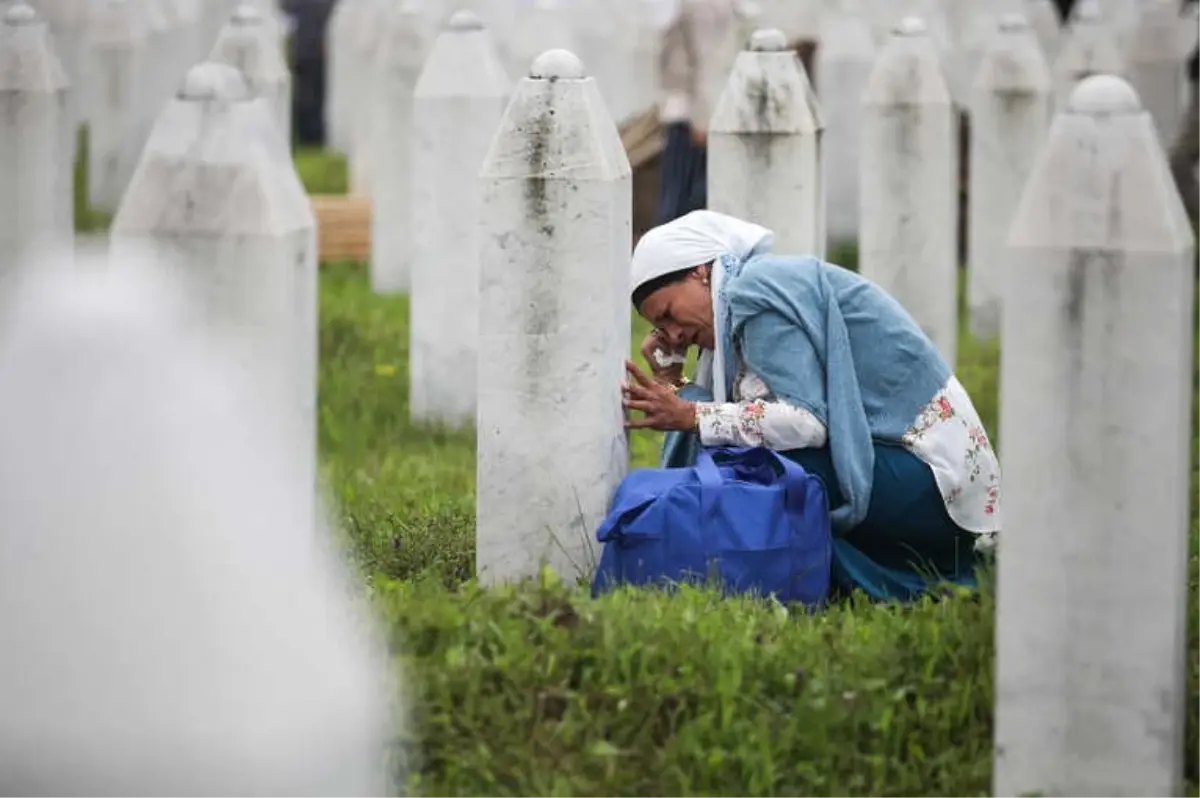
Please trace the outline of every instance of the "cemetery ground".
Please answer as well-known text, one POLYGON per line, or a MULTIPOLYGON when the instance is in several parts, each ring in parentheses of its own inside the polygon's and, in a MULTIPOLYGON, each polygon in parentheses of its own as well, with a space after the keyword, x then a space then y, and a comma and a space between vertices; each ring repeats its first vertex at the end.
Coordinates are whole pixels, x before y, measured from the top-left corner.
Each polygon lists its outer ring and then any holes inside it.
MULTIPOLYGON (((423 795, 596 795, 765 794, 979 795, 991 793, 993 688, 993 596, 989 586, 975 594, 957 591, 899 608, 850 599, 813 616, 759 599, 722 599, 710 590, 686 589, 674 596, 628 589, 593 601, 586 590, 547 576, 535 583, 487 590, 474 584, 474 433, 412 426, 407 408, 408 298, 379 296, 370 291, 365 264, 335 263, 321 267, 319 445, 337 533, 379 611, 406 683, 412 723, 398 732, 394 748, 397 771, 407 762, 409 789, 423 795)), ((1197 793, 1197 587, 1198 583, 1197 462, 1192 463, 1187 745, 1188 795, 1197 793)), ((958 371, 995 441, 998 347, 976 343, 962 332, 958 371)), ((311 194, 345 191, 345 172, 337 157, 301 151, 296 165, 311 194)), ((659 435, 637 432, 632 444, 633 466, 655 466, 659 435)), ((633 339, 636 347, 647 327, 635 317, 633 339)), ((852 268, 852 250, 829 258, 852 268)), ((102 225, 104 221, 85 214, 80 223, 102 225)))

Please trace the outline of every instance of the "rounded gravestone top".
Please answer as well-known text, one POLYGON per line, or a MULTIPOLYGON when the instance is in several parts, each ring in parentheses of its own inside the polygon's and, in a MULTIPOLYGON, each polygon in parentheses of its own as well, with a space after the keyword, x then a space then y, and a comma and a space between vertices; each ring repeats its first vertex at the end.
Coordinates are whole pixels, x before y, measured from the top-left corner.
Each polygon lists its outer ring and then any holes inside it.
POLYGON ((1007 12, 1001 15, 998 25, 1000 31, 1006 33, 1021 32, 1029 29, 1029 23, 1025 15, 1019 12, 1007 12))
POLYGON ((1069 96, 1067 107, 1069 113, 1081 115, 1133 115, 1141 112, 1142 108, 1137 92, 1124 80, 1112 74, 1100 74, 1090 76, 1080 81, 1069 96))
POLYGON ((774 28, 755 30, 750 39, 750 50, 762 52, 777 52, 784 51, 789 49, 786 36, 781 30, 774 28))
POLYGON ((14 26, 31 24, 38 21, 38 17, 34 9, 28 4, 24 2, 17 2, 8 7, 4 14, 4 24, 14 26))
POLYGON ((455 12, 450 18, 447 26, 450 30, 461 31, 469 31, 482 30, 484 26, 480 18, 474 12, 464 9, 455 12))
POLYGON ((262 24, 264 20, 262 13, 253 5, 246 3, 241 3, 235 7, 230 20, 234 25, 255 25, 262 24))
POLYGON ((238 100, 249 99, 249 89, 241 73, 235 67, 213 62, 203 62, 194 66, 187 72, 177 98, 183 101, 238 100))
POLYGON ((536 58, 531 67, 530 78, 537 79, 555 80, 562 79, 584 79, 586 75, 583 63, 576 55, 565 49, 553 49, 545 52, 536 58))
POLYGON ((899 21, 893 29, 893 34, 901 36, 922 36, 928 34, 928 29, 926 24, 923 19, 917 16, 906 16, 899 21))

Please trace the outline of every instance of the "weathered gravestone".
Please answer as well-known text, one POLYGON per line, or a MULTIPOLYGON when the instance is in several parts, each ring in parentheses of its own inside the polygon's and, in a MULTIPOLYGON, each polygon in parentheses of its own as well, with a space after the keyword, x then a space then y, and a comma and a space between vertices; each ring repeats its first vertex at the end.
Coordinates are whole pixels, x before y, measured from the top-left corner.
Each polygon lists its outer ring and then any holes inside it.
POLYGON ((994 791, 998 795, 1178 795, 1181 791, 1185 689, 1190 425, 1193 382, 1195 240, 1148 114, 1129 85, 1115 76, 1093 76, 1081 82, 1058 117, 1023 195, 1010 234, 1009 298, 1003 305, 1001 428, 1005 478, 1005 526, 998 559, 994 791))
POLYGON ((1069 24, 1064 34, 1059 53, 1052 66, 1052 74, 1054 79, 1056 108, 1060 110, 1064 107, 1074 87, 1085 77, 1096 74, 1123 74, 1126 68, 1125 59, 1122 54, 1113 30, 1102 13, 1101 7, 1097 0, 1079 0, 1075 7, 1069 24))
POLYGON ((856 241, 859 228, 859 160, 861 148, 862 99, 876 56, 876 46, 869 26, 860 13, 851 7, 831 10, 826 16, 820 46, 816 53, 816 89, 825 123, 821 144, 822 162, 826 184, 828 237, 831 244, 856 241))
POLYGON ((585 574, 595 563, 594 534, 629 463, 621 391, 630 344, 629 256, 631 245, 631 177, 628 159, 596 85, 573 53, 554 49, 536 58, 528 77, 517 85, 482 168, 483 199, 478 376, 477 570, 482 581, 493 583, 533 576, 545 562, 567 577, 585 574))
POLYGON ((859 171, 861 212, 859 244, 859 271, 893 295, 924 329, 953 369, 957 347, 957 122, 935 46, 920 18, 907 17, 899 24, 877 60, 864 95, 862 146, 859 171))
POLYGON ((292 79, 279 39, 275 24, 268 20, 258 8, 248 3, 239 3, 228 21, 220 32, 209 56, 209 61, 229 65, 239 70, 244 75, 253 94, 267 101, 283 140, 290 150, 292 109, 292 79))
POLYGON ((389 12, 375 62, 374 102, 368 158, 373 174, 371 181, 372 209, 370 278, 373 290, 384 294, 409 292, 412 249, 413 92, 429 47, 426 19, 419 4, 406 0, 389 12))
POLYGON ((409 406, 412 419, 461 426, 474 424, 476 414, 476 356, 479 334, 480 185, 478 176, 512 89, 489 33, 475 14, 463 11, 456 13, 435 42, 414 90, 414 115, 412 279, 410 318, 409 406))
POLYGON ((99 0, 88 33, 90 62, 86 77, 86 104, 89 121, 88 176, 88 201, 93 208, 115 211, 136 167, 152 121, 149 99, 153 91, 153 72, 156 65, 150 61, 149 39, 150 33, 141 3, 137 0, 99 0))
POLYGON ((1002 285, 1010 262, 1005 242, 1021 194, 1048 132, 1053 92, 1049 70, 1035 34, 1022 14, 1002 15, 983 54, 972 91, 970 164, 971 194, 975 201, 969 204, 968 296, 971 334, 980 339, 991 339, 999 334, 1002 285))
POLYGON ((203 795, 388 795, 388 747, 397 731, 392 666, 372 623, 356 609, 327 528, 307 535, 300 531, 309 519, 301 480, 309 443, 279 429, 280 411, 259 388, 258 379, 188 327, 181 301, 190 293, 154 266, 91 259, 43 264, 15 294, 0 345, 0 583, 0 705, 0 791, 4 794, 203 795))
POLYGON ((72 124, 69 114, 67 76, 51 47, 48 28, 29 5, 18 1, 5 10, 0 31, 0 276, 16 267, 18 261, 48 246, 71 243, 73 237, 72 171, 64 146, 72 124))
POLYGON ((1191 53, 1182 50, 1180 31, 1182 21, 1177 0, 1147 0, 1131 35, 1131 42, 1127 52, 1128 76, 1142 103, 1153 119, 1163 146, 1168 148, 1178 135, 1185 108, 1186 75, 1182 66, 1191 53))
POLYGON ((111 241, 114 256, 145 253, 177 273, 197 299, 200 315, 193 320, 199 333, 231 347, 247 370, 258 372, 261 381, 291 399, 282 405, 293 409, 298 435, 307 441, 304 480, 310 491, 316 487, 317 252, 315 224, 310 204, 283 146, 268 104, 253 93, 240 72, 226 65, 204 62, 190 70, 179 93, 160 115, 112 226, 111 241))
POLYGON ((725 88, 719 97, 709 126, 707 208, 775 229, 777 251, 823 257, 825 246, 825 199, 820 149, 823 122, 816 96, 799 61, 783 33, 775 28, 754 32, 748 49, 738 55, 725 88))

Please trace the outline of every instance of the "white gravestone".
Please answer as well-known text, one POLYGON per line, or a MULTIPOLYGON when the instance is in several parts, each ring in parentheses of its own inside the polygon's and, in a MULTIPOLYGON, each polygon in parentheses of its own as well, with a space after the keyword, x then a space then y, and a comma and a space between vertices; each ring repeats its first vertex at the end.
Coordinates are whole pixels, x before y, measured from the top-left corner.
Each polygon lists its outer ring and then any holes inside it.
POLYGON ((349 143, 352 114, 353 79, 354 38, 359 18, 366 7, 365 0, 338 0, 331 13, 326 30, 326 64, 327 88, 323 110, 328 147, 342 154, 348 154, 350 147, 349 143))
POLYGON ((1137 24, 1133 30, 1127 56, 1128 76, 1144 107, 1151 115, 1158 130, 1160 142, 1169 148, 1179 133, 1185 108, 1186 76, 1182 66, 1191 53, 1179 48, 1181 20, 1176 0, 1146 0, 1137 24))
POLYGON ((851 8, 827 13, 820 44, 815 57, 815 83, 825 123, 821 146, 827 201, 827 229, 830 243, 855 242, 859 227, 859 160, 861 148, 862 97, 876 57, 876 46, 869 26, 860 14, 851 8))
POLYGON ((0 706, 0 791, 7 795, 392 795, 384 770, 403 710, 391 662, 374 625, 353 602, 348 575, 337 561, 328 527, 302 540, 295 530, 305 522, 304 494, 295 478, 305 444, 279 433, 279 413, 247 374, 181 324, 185 294, 154 265, 90 257, 46 264, 12 297, 15 310, 0 340, 0 577, 0 706))
POLYGON ((1024 0, 1024 12, 1036 34, 1042 49, 1043 55, 1048 64, 1053 64, 1057 57, 1062 35, 1062 22, 1056 5, 1053 0, 1024 0))
POLYGON ((1051 67, 1054 80, 1056 108, 1062 110, 1075 85, 1085 77, 1096 74, 1123 74, 1126 68, 1125 61, 1111 27, 1106 21, 1099 4, 1096 0, 1079 0, 1074 9, 1070 24, 1065 31, 1058 56, 1051 67))
POLYGON ((1004 304, 1001 417, 1005 474, 1005 525, 998 570, 994 795, 1179 795, 1182 785, 1188 549, 1189 460, 1194 338, 1194 237, 1151 121, 1128 84, 1114 76, 1095 76, 1082 81, 1054 122, 1046 146, 1026 187, 1010 233, 1012 301, 1004 304))
POLYGON ((629 465, 621 392, 630 345, 631 170, 616 128, 606 110, 597 85, 572 53, 553 49, 537 58, 527 78, 518 83, 482 168, 483 201, 478 378, 477 569, 481 580, 492 584, 536 575, 543 562, 567 578, 587 575, 596 562, 594 533, 629 465))
POLYGON ((253 5, 243 3, 238 5, 217 38, 209 58, 210 62, 227 64, 242 72, 254 94, 266 100, 272 109, 274 118, 283 140, 289 149, 291 143, 292 87, 291 74, 273 24, 253 5))
POLYGON ((143 79, 145 83, 143 102, 147 133, 157 116, 175 91, 182 76, 174 74, 176 48, 172 40, 170 21, 162 0, 136 0, 147 31, 147 66, 143 79))
POLYGON ((865 92, 860 168, 860 213, 859 264, 862 275, 882 286, 903 305, 932 340, 953 369, 957 347, 957 159, 958 125, 936 48, 920 18, 908 17, 901 21, 877 59, 865 92))
POLYGON ((977 200, 969 204, 968 297, 971 333, 982 341, 999 335, 1002 288, 1011 260, 1004 244, 1022 191, 1046 138, 1051 117, 1052 91, 1050 72, 1035 34, 1024 17, 1018 14, 1002 16, 984 53, 971 95, 970 195, 977 200))
POLYGON ((70 164, 74 164, 77 157, 78 142, 77 137, 79 128, 86 123, 82 93, 84 67, 88 62, 86 33, 91 6, 97 0, 34 0, 31 4, 50 30, 50 47, 56 55, 66 75, 67 81, 67 116, 69 129, 64 133, 67 150, 65 156, 70 164))
POLYGON ((385 0, 361 0, 365 6, 361 14, 356 16, 359 24, 354 39, 352 69, 354 77, 350 84, 354 86, 350 103, 352 118, 348 164, 349 189, 353 194, 369 197, 373 194, 373 152, 370 141, 373 130, 373 119, 376 112, 376 85, 378 81, 376 62, 390 15, 390 7, 385 0))
POLYGON ((708 209, 756 222, 777 231, 777 251, 823 257, 825 245, 824 194, 820 153, 823 124, 820 109, 803 67, 780 30, 766 29, 753 33, 749 48, 738 55, 725 88, 718 98, 710 125, 707 151, 708 209))
POLYGON ((310 456, 304 467, 307 485, 316 490, 317 248, 313 210, 289 159, 282 156, 277 129, 266 101, 254 95, 240 72, 227 65, 204 62, 190 70, 180 92, 159 117, 111 229, 113 253, 145 249, 182 276, 203 310, 196 329, 237 349, 247 369, 256 371, 288 396, 310 456))
POLYGON ((147 112, 147 94, 152 87, 147 79, 153 67, 148 58, 149 31, 138 0, 99 0, 100 4, 89 28, 89 53, 91 61, 86 77, 89 126, 88 171, 88 200, 90 206, 110 212, 115 211, 135 169, 148 134, 151 119, 147 112))
POLYGON ((474 13, 461 11, 452 16, 445 31, 436 39, 414 93, 414 124, 412 282, 410 316, 409 410, 413 421, 442 423, 457 427, 474 425, 476 413, 475 364, 478 345, 480 186, 478 176, 512 89, 489 32, 474 13))
POLYGON ((5 10, 0 35, 0 277, 14 269, 18 261, 48 246, 70 244, 73 238, 72 171, 62 145, 70 124, 67 75, 51 48, 48 28, 29 5, 18 1, 5 10))
POLYGON ((412 197, 413 92, 429 47, 424 17, 419 6, 406 2, 391 13, 378 53, 376 64, 374 117, 368 145, 370 149, 369 161, 373 171, 371 194, 372 198, 370 279, 373 290, 381 294, 409 292, 412 250, 412 197))

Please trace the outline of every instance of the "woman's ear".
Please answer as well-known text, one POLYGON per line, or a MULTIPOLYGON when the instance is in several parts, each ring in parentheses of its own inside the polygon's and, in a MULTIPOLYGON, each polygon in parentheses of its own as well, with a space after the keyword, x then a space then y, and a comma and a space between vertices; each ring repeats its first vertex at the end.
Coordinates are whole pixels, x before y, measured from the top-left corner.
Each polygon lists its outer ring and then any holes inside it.
POLYGON ((711 264, 704 264, 695 268, 692 273, 692 276, 698 278, 705 285, 709 284, 711 276, 711 264))

